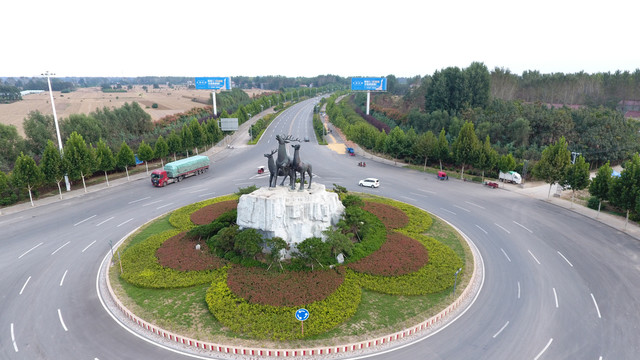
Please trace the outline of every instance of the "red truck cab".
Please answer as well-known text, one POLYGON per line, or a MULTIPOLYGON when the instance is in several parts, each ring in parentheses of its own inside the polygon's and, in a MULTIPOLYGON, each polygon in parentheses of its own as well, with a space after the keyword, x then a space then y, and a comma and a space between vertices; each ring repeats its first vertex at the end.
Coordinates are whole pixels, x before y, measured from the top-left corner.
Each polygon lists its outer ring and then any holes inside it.
POLYGON ((157 187, 164 187, 169 179, 165 170, 161 169, 155 169, 151 174, 151 184, 157 187))

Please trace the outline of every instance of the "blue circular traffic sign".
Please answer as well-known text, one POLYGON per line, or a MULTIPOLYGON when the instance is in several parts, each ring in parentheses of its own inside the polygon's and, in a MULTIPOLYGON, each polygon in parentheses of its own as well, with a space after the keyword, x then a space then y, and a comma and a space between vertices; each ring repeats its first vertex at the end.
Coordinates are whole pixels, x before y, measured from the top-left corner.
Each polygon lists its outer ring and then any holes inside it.
POLYGON ((304 321, 308 319, 309 315, 309 311, 303 308, 296 310, 295 315, 296 319, 300 321, 304 321))

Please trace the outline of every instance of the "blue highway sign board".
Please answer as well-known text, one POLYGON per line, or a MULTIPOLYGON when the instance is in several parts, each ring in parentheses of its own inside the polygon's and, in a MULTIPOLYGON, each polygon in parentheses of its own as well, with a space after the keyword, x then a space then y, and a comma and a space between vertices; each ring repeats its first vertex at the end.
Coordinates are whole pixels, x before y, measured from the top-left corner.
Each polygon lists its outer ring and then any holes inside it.
POLYGON ((195 83, 196 89, 220 90, 231 90, 231 82, 230 77, 195 77, 195 83))
POLYGON ((387 79, 383 77, 384 78, 351 78, 351 91, 387 91, 387 79))

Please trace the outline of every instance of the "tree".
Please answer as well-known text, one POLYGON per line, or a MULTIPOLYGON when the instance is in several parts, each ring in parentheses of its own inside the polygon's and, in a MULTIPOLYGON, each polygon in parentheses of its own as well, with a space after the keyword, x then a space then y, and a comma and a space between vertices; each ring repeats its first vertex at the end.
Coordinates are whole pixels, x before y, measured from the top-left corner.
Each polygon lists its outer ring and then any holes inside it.
POLYGON ((34 206, 32 194, 32 189, 41 183, 43 175, 40 169, 33 158, 21 152, 16 161, 13 171, 13 178, 16 184, 20 187, 25 187, 28 191, 32 208, 34 206))
POLYGON ((145 162, 146 172, 148 175, 148 161, 152 160, 154 158, 154 154, 153 150, 150 145, 149 145, 143 140, 139 146, 138 148, 138 152, 137 153, 140 160, 145 162))
POLYGON ((276 261, 279 263, 281 270, 283 265, 280 263, 282 250, 288 249, 288 245, 286 241, 285 241, 280 237, 274 237, 272 238, 265 239, 265 246, 270 251, 265 254, 266 259, 269 263, 267 270, 268 271, 273 263, 276 261))
POLYGON ((499 158, 498 163, 497 161, 498 170, 502 172, 508 172, 514 170, 516 166, 516 162, 512 154, 510 152, 509 154, 503 155, 499 158))
POLYGON ((176 153, 177 153, 183 150, 181 137, 174 131, 172 131, 169 136, 167 141, 168 149, 169 153, 173 153, 174 161, 176 161, 176 153))
POLYGON ((164 139, 161 134, 156 141, 155 145, 154 146, 154 153, 156 157, 161 159, 161 166, 164 167, 164 158, 169 154, 169 150, 168 145, 164 139))
POLYGON ((129 180, 128 166, 136 166, 135 156, 133 152, 127 144, 123 141, 117 154, 115 159, 117 168, 125 169, 128 182, 129 180))
POLYGON ((565 138, 561 137, 557 142, 549 146, 543 150, 541 159, 534 167, 534 173, 537 177, 542 179, 549 184, 548 198, 549 198, 552 185, 559 182, 563 179, 567 168, 571 161, 571 157, 565 138))
POLYGON ((51 140, 48 140, 44 151, 40 166, 42 171, 45 183, 51 183, 55 182, 58 186, 60 199, 62 199, 62 195, 60 183, 64 178, 66 168, 63 157, 58 148, 51 140))
POLYGON ((419 136, 417 141, 413 145, 413 151, 419 158, 424 158, 423 171, 426 171, 426 167, 428 160, 428 158, 432 156, 436 153, 438 140, 435 136, 431 130, 429 130, 419 136))
POLYGON ((327 245, 331 254, 335 258, 341 253, 347 256, 351 256, 354 248, 354 244, 348 236, 339 230, 333 229, 328 229, 322 232, 326 237, 325 242, 327 245))
POLYGON ((108 176, 107 172, 113 170, 115 166, 115 159, 111 150, 104 141, 100 139, 97 144, 95 153, 96 155, 96 159, 97 169, 104 172, 106 181, 107 187, 109 186, 108 176))
POLYGON ((55 140, 55 129, 53 115, 44 115, 40 112, 36 110, 30 112, 23 122, 23 127, 29 147, 34 154, 38 154, 42 153, 46 146, 48 140, 55 140))
POLYGON ((465 165, 473 163, 474 157, 477 153, 478 141, 477 137, 475 133, 473 122, 467 121, 462 127, 457 137, 452 146, 453 152, 457 162, 462 165, 461 172, 461 179, 464 179, 464 171, 465 165))
POLYGON ((575 195, 575 191, 584 189, 588 187, 590 179, 589 168, 589 163, 586 163, 583 156, 579 156, 576 160, 574 164, 570 164, 567 168, 566 172, 562 181, 563 185, 570 185, 572 192, 572 207, 575 195))
POLYGON ((604 165, 599 168, 595 177, 591 182, 589 186, 589 191, 591 195, 596 197, 599 201, 598 210, 598 216, 600 211, 601 205, 603 200, 607 200, 608 198, 609 189, 611 184, 611 178, 613 169, 610 166, 609 160, 604 165))
POLYGON ((20 153, 26 151, 25 143, 18 133, 16 127, 12 125, 8 125, 0 124, 0 150, 0 169, 7 172, 12 169, 17 158, 20 153))
POLYGON ((263 242, 261 234, 255 229, 251 228, 246 228, 237 233, 235 237, 234 244, 234 251, 242 257, 249 259, 254 259, 257 254, 261 253, 262 249, 261 243, 263 242))
POLYGON ((639 201, 640 189, 640 156, 636 153, 631 160, 627 161, 620 177, 612 178, 611 181, 608 197, 610 202, 614 205, 626 210, 625 230, 627 225, 629 217, 629 213, 631 209, 637 210, 639 201))
POLYGON ((314 265, 314 261, 324 267, 324 266, 321 262, 321 260, 326 258, 330 252, 329 247, 320 238, 316 237, 312 237, 304 240, 297 245, 297 249, 295 255, 307 264, 311 266, 313 271, 314 265))
POLYGON ((194 147, 193 135, 192 134, 190 129, 188 125, 184 125, 182 128, 180 138, 181 136, 181 141, 183 149, 187 151, 187 157, 189 157, 190 150, 194 147))
POLYGON ((68 164, 68 171, 69 177, 73 180, 82 179, 84 191, 87 192, 85 180, 86 176, 91 175, 92 164, 93 164, 92 154, 81 135, 74 131, 67 140, 64 147, 63 157, 68 164))
POLYGON ((475 165, 482 170, 482 181, 484 184, 485 171, 489 171, 495 167, 497 162, 498 156, 497 152, 492 148, 489 135, 487 135, 484 142, 479 146, 477 148, 476 162, 475 165))
POLYGON ((444 128, 443 128, 440 133, 437 142, 436 147, 436 151, 435 155, 438 159, 440 164, 440 171, 442 171, 442 161, 448 159, 449 155, 449 145, 444 128))
MULTIPOLYGON (((10 194, 10 185, 8 176, 4 172, 0 170, 0 205, 8 205, 15 202, 15 194, 10 194)), ((2 213, 0 210, 0 216, 2 213)))
POLYGON ((199 152, 197 148, 204 145, 206 140, 205 134, 202 127, 198 121, 198 120, 194 118, 190 123, 189 125, 189 129, 192 135, 193 143, 193 144, 196 149, 196 154, 200 153, 199 152))

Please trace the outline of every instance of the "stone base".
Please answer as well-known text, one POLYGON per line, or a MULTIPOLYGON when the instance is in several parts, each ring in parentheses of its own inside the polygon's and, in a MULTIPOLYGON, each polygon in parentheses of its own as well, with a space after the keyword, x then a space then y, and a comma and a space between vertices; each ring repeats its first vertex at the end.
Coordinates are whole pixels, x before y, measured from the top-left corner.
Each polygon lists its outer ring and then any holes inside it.
POLYGON ((323 237, 322 232, 338 222, 344 212, 344 208, 337 194, 332 192, 327 192, 323 184, 312 183, 311 189, 297 190, 291 190, 287 187, 282 186, 274 188, 263 187, 250 194, 242 195, 237 206, 237 224, 242 228, 254 228, 267 238, 280 237, 286 241, 293 249, 295 245, 310 237, 323 237))

